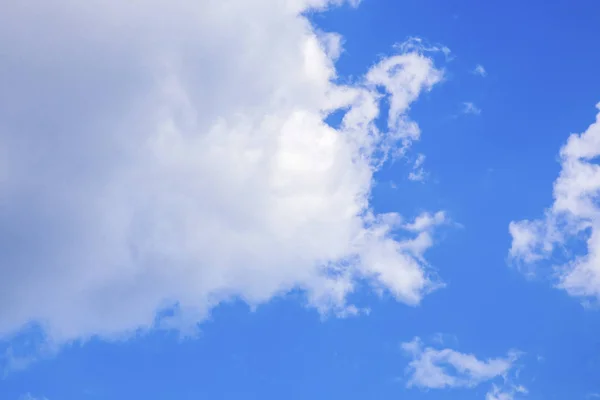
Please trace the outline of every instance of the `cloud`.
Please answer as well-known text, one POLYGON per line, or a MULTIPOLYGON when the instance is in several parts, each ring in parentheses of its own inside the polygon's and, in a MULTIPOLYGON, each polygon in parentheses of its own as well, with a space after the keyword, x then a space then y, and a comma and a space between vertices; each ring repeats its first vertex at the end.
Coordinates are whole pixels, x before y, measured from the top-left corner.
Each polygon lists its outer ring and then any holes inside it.
POLYGON ((409 174, 408 179, 414 181, 422 181, 424 180, 426 176, 426 172, 424 170, 422 166, 425 160, 425 155, 421 154, 420 153, 417 157, 416 161, 414 163, 412 170, 409 174))
POLYGON ((477 64, 473 70, 472 73, 478 75, 482 77, 486 77, 487 76, 487 72, 483 66, 481 64, 477 64))
POLYGON ((441 346, 446 345, 452 343, 456 344, 458 343, 458 339, 455 335, 451 334, 443 333, 439 332, 434 334, 430 336, 430 341, 436 344, 441 346))
POLYGON ((13 347, 9 346, 0 357, 0 364, 2 367, 2 378, 6 377, 10 372, 16 372, 27 369, 30 365, 38 361, 35 350, 25 355, 15 355, 13 347))
POLYGON ((417 37, 409 37, 402 43, 396 45, 395 47, 404 53, 405 52, 417 51, 422 52, 431 52, 435 53, 440 52, 443 54, 446 61, 452 61, 451 50, 446 46, 438 44, 436 45, 428 43, 421 38, 417 37))
POLYGON ((493 385, 491 390, 486 393, 486 395, 485 400, 513 400, 514 398, 513 393, 511 392, 505 392, 503 391, 495 385, 493 385))
POLYGON ((485 400, 513 400, 519 395, 525 395, 529 392, 525 387, 520 385, 516 386, 511 386, 504 388, 502 388, 494 384, 493 384, 491 389, 486 395, 485 400))
POLYGON ((464 102, 462 103, 463 107, 462 111, 464 114, 468 114, 477 115, 481 114, 481 109, 477 107, 474 103, 470 102, 464 102))
POLYGON ((407 231, 420 232, 427 231, 436 226, 447 222, 447 218, 444 212, 440 211, 434 214, 426 213, 422 214, 418 217, 411 223, 405 224, 404 227, 407 231))
POLYGON ((21 396, 19 400, 49 400, 45 397, 38 397, 34 396, 30 393, 28 393, 26 394, 21 396))
POLYGON ((465 387, 470 388, 494 379, 506 377, 513 367, 519 355, 516 351, 510 351, 506 357, 481 360, 470 354, 464 354, 448 348, 439 350, 431 347, 424 347, 423 342, 418 337, 409 342, 403 343, 402 348, 412 359, 408 366, 407 371, 409 375, 407 387, 417 387, 434 389, 455 388, 465 387))
POLYGON ((38 328, 32 327, 28 327, 17 335, 12 336, 10 342, 6 343, 0 343, 0 379, 7 376, 11 373, 21 371, 27 369, 31 365, 43 359, 49 358, 55 355, 61 349, 56 344, 44 337, 44 333, 38 328))
MULTIPOLYGON (((561 171, 553 187, 554 204, 545 211, 544 218, 533 220, 512 221, 509 226, 512 242, 509 254, 511 260, 518 265, 531 266, 537 262, 551 259, 556 266, 557 286, 574 296, 591 297, 600 298, 600 209, 599 205, 600 181, 600 167, 597 163, 597 158, 600 154, 600 112, 595 121, 584 133, 570 135, 566 143, 560 150, 561 171), (572 244, 583 244, 583 252, 567 249, 572 244)), ((596 106, 600 109, 600 103, 596 106)))
POLYGON ((375 171, 388 152, 408 148, 421 135, 417 124, 406 115, 410 104, 442 79, 443 74, 416 44, 380 60, 352 85, 336 84, 335 58, 340 54, 340 36, 317 32, 303 15, 310 8, 325 8, 341 1, 305 0, 150 1, 146 2, 39 0, 27 3, 10 2, 0 16, 0 36, 12 38, 0 44, 4 67, 0 75, 0 194, 4 200, 0 213, 0 338, 9 338, 31 323, 40 324, 52 344, 91 337, 117 338, 157 326, 180 329, 195 327, 221 301, 237 298, 255 306, 295 289, 304 290, 308 304, 324 313, 348 314, 358 309, 345 301, 359 280, 393 295, 398 301, 413 305, 441 284, 423 257, 433 242, 436 223, 421 223, 428 213, 411 222, 397 214, 376 215, 368 205, 375 171), (332 112, 344 110, 343 122, 336 129, 323 122, 332 112), (382 99, 390 101, 386 126, 376 125, 382 99), (168 316, 157 318, 157 311, 172 309, 168 316))

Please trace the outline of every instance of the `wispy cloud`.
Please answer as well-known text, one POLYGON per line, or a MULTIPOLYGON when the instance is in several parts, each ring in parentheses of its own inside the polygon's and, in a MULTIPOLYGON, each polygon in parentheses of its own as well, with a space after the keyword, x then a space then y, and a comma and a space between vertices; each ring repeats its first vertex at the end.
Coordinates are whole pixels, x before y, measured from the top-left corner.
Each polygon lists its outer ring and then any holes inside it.
POLYGON ((471 102, 464 102, 462 103, 463 107, 462 111, 464 115, 465 114, 477 115, 481 114, 481 109, 471 102))
POLYGON ((47 400, 49 399, 43 396, 35 396, 30 393, 26 393, 19 398, 19 400, 47 400))
POLYGON ((525 395, 529 392, 524 386, 520 385, 506 385, 503 387, 493 384, 491 389, 487 392, 485 400, 514 400, 517 395, 525 395))
POLYGON ((408 179, 414 181, 423 181, 426 177, 426 173, 423 168, 423 164, 425 160, 425 155, 421 154, 419 154, 414 164, 413 163, 413 168, 411 172, 409 174, 408 179))
POLYGON ((58 351, 58 347, 46 337, 39 327, 32 326, 18 334, 12 336, 8 344, 0 352, 0 378, 8 376, 9 374, 27 369, 30 365, 42 359, 53 356, 58 351))
POLYGON ((472 73, 478 75, 482 77, 486 77, 487 76, 487 72, 485 68, 480 64, 477 64, 473 70, 472 69, 472 73))
POLYGON ((447 61, 451 61, 453 58, 451 55, 451 50, 446 46, 438 44, 430 44, 425 41, 421 38, 417 37, 409 37, 407 40, 400 44, 395 46, 403 52, 417 51, 422 52, 440 52, 443 54, 447 61))
POLYGON ((421 339, 417 337, 411 341, 402 344, 402 348, 412 359, 407 367, 408 379, 407 386, 435 389, 466 387, 474 387, 484 382, 491 381, 497 378, 505 378, 511 370, 519 356, 518 351, 510 351, 505 357, 493 358, 482 360, 478 359, 475 355, 462 353, 448 348, 440 349, 425 347, 421 339))
POLYGON ((446 345, 450 344, 448 343, 456 344, 458 343, 458 339, 455 335, 451 334, 443 333, 440 332, 436 333, 430 337, 431 342, 441 346, 446 345))

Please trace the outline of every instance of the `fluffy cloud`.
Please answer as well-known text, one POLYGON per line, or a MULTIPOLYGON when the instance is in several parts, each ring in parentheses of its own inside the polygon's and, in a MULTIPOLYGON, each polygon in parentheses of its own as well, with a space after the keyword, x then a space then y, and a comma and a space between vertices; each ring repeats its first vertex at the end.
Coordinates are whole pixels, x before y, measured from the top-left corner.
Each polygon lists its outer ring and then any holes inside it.
POLYGON ((407 384, 408 388, 414 386, 418 387, 436 389, 466 387, 474 387, 482 383, 501 377, 505 378, 518 358, 518 352, 511 351, 506 357, 481 360, 470 354, 461 353, 451 349, 437 349, 430 347, 424 347, 423 342, 417 337, 413 341, 402 344, 402 348, 412 359, 408 365, 407 372, 410 376, 407 384))
POLYGON ((512 239, 510 258, 521 265, 530 265, 537 261, 553 258, 560 266, 556 268, 558 279, 558 286, 574 296, 600 297, 600 167, 597 163, 597 158, 600 154, 600 112, 596 117, 596 122, 589 126, 587 130, 580 134, 572 134, 560 151, 561 172, 554 184, 554 203, 546 210, 544 219, 516 221, 510 222, 509 229, 512 239), (566 261, 560 260, 562 254, 557 254, 557 249, 563 249, 568 245, 576 245, 571 250, 566 252, 568 256, 566 261), (583 251, 578 251, 579 244, 583 244, 583 251))
POLYGON ((359 278, 378 290, 386 290, 402 303, 417 304, 423 296, 440 285, 422 255, 433 243, 433 229, 445 220, 442 214, 425 214, 411 222, 397 214, 375 215, 368 204, 375 170, 390 152, 405 150, 421 135, 417 124, 406 116, 411 103, 442 79, 442 73, 414 42, 374 65, 353 85, 336 85, 335 59, 340 53, 340 36, 318 32, 305 17, 305 11, 342 2, 325 0, 109 1, 35 1, 6 3, 0 16, 0 36, 12 38, 0 44, 3 66, 0 76, 0 241, 0 338, 8 337, 32 322, 39 323, 55 343, 97 335, 109 338, 161 324, 182 329, 202 321, 213 306, 235 296, 254 306, 293 289, 305 290, 309 304, 324 312, 352 313, 358 311, 345 300, 359 278), (381 99, 388 98, 390 106, 385 129, 376 127, 381 99), (344 112, 343 122, 335 129, 323 121, 338 109, 344 112), (174 307, 174 314, 157 322, 157 311, 174 307))

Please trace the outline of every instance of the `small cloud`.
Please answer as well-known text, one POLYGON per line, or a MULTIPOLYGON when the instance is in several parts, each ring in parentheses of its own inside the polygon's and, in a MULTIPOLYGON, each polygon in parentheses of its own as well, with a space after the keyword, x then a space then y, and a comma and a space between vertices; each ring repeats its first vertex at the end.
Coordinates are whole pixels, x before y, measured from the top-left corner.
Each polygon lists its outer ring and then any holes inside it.
POLYGON ((480 64, 479 65, 478 63, 472 71, 473 74, 478 75, 482 77, 486 77, 487 76, 487 72, 484 67, 480 64))
POLYGON ((19 398, 19 400, 48 400, 46 397, 42 396, 41 397, 35 396, 30 393, 26 393, 19 398))
POLYGON ((429 213, 425 212, 415 218, 413 222, 404 225, 403 228, 409 231, 416 232, 421 232, 426 231, 434 227, 442 224, 449 221, 446 215, 443 211, 439 211, 434 214, 429 213))
POLYGON ((511 400, 516 399, 515 395, 528 395, 528 390, 524 386, 520 385, 508 385, 505 387, 500 387, 493 383, 492 387, 486 395, 486 400, 511 400))
MULTIPOLYGON (((402 348, 412 359, 407 368, 409 376, 407 387, 418 387, 432 389, 455 388, 472 388, 482 383, 496 379, 506 379, 507 375, 513 368, 516 361, 519 357, 519 353, 514 351, 509 352, 507 356, 502 358, 495 358, 484 360, 478 359, 475 355, 462 353, 449 348, 439 349, 424 346, 420 338, 417 337, 410 342, 403 343, 402 348)), ((488 397, 488 400, 499 400, 510 399, 510 397, 497 396, 502 393, 499 388, 494 385, 490 393, 492 397, 488 397)), ((519 386, 510 388, 512 392, 523 389, 519 386)))
POLYGON ((463 111, 462 109, 463 114, 466 114, 477 115, 481 114, 481 109, 477 107, 474 103, 470 102, 463 102, 463 111))
POLYGON ((446 46, 438 44, 433 45, 425 41, 421 38, 417 37, 409 37, 406 41, 395 46, 403 52, 407 52, 416 51, 422 53, 427 52, 433 53, 440 52, 445 56, 446 61, 450 61, 454 58, 451 54, 451 50, 446 46))
POLYGON ((458 342, 458 338, 455 335, 451 334, 440 333, 438 332, 431 336, 431 341, 436 344, 442 346, 450 344, 455 344, 455 346, 458 342))
POLYGON ((423 169, 421 167, 421 169, 409 172, 408 179, 412 181, 422 181, 424 180, 426 175, 423 169))
POLYGON ((423 181, 427 175, 422 166, 425 160, 425 156, 423 154, 419 154, 413 166, 413 170, 409 173, 408 179, 412 181, 423 181))

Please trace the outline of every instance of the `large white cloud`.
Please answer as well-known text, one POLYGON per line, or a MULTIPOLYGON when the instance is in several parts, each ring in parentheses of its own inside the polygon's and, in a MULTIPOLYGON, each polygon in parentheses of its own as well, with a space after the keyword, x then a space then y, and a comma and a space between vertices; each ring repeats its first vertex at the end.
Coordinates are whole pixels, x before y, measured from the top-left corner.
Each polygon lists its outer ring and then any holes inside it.
MULTIPOLYGON (((570 294, 576 296, 600 298, 600 166, 597 162, 600 155, 600 112, 596 117, 595 123, 591 124, 586 131, 580 134, 571 134, 566 143, 560 151, 561 172, 554 184, 554 203, 546 210, 544 219, 516 221, 510 222, 509 229, 512 236, 512 245, 510 251, 511 258, 516 262, 529 265, 539 261, 550 259, 557 265, 558 287, 565 289, 570 294)), ((596 106, 600 109, 600 103, 596 106)))
POLYGON ((216 303, 236 296, 255 306, 291 289, 304 289, 309 303, 323 312, 356 312, 346 299, 358 279, 365 279, 377 290, 387 290, 400 301, 413 305, 439 285, 422 255, 432 244, 432 229, 447 219, 443 213, 425 214, 412 223, 395 214, 374 215, 368 204, 374 173, 385 152, 407 147, 419 137, 419 128, 405 115, 412 101, 442 79, 442 73, 415 45, 376 63, 353 85, 337 85, 334 62, 340 51, 340 36, 316 32, 302 12, 336 3, 323 0, 193 0, 101 1, 42 0, 5 3, 0 19, 0 55, 0 169, 0 338, 13 334, 32 321, 41 324, 52 339, 58 342, 98 335, 110 337, 153 326, 157 310, 177 305, 177 314, 162 323, 181 328, 200 322, 216 303), (383 96, 391 101, 386 130, 380 132, 375 124, 383 96), (338 130, 323 122, 328 115, 339 108, 347 111, 338 130))

